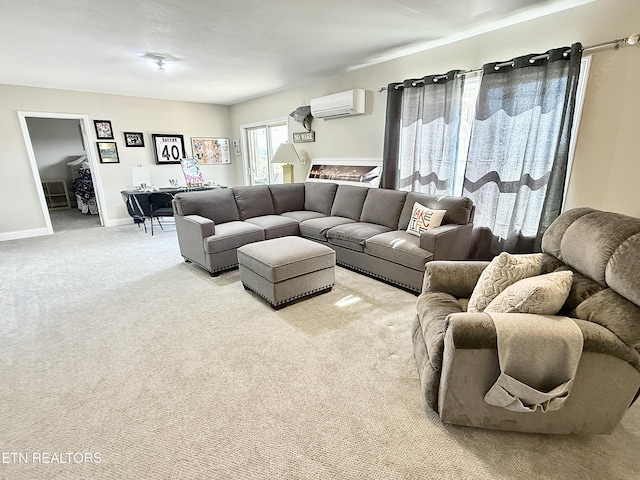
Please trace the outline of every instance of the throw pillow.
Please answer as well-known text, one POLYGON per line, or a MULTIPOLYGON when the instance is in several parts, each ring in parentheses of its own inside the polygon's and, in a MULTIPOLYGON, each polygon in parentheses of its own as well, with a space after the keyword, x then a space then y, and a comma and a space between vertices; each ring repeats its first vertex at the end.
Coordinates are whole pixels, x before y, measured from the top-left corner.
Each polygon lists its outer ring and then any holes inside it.
POLYGON ((484 312, 507 313, 528 313, 544 315, 554 315, 562 308, 569 294, 572 284, 573 273, 569 271, 561 271, 523 279, 508 287, 503 291, 485 308, 484 312))
POLYGON ((509 286, 522 279, 534 276, 539 274, 541 269, 543 258, 543 253, 513 255, 506 252, 501 252, 498 256, 494 258, 481 274, 469 300, 468 312, 482 312, 497 295, 509 286))
POLYGON ((406 231, 411 234, 418 236, 423 232, 429 229, 435 228, 441 225, 443 219, 446 213, 446 210, 434 210, 424 206, 415 201, 412 211, 408 227, 406 231))

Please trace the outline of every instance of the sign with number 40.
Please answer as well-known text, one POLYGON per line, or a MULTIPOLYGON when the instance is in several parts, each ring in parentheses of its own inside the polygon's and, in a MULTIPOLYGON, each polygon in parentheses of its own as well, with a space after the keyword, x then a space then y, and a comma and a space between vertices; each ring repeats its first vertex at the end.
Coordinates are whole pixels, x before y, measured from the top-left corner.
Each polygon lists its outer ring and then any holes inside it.
POLYGON ((182 158, 186 157, 185 152, 183 135, 171 134, 152 134, 156 164, 179 164, 182 158))

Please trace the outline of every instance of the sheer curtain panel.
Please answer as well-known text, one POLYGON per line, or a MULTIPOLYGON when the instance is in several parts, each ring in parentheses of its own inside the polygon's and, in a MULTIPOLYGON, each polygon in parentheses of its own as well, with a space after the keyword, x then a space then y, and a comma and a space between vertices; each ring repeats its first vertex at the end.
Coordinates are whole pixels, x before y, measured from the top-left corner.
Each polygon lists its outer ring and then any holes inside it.
POLYGON ((560 213, 563 197, 581 56, 581 46, 578 42, 570 48, 566 47, 551 50, 543 54, 532 54, 504 62, 489 63, 484 66, 467 160, 463 191, 476 205, 474 240, 471 254, 472 258, 490 258, 501 251, 518 252, 539 251, 541 236, 548 226, 560 213))
POLYGON ((382 186, 384 188, 422 192, 430 194, 452 194, 456 167, 464 77, 458 74, 458 69, 441 75, 432 75, 417 79, 406 80, 401 83, 393 83, 388 86, 387 113, 383 159, 384 164, 382 186))

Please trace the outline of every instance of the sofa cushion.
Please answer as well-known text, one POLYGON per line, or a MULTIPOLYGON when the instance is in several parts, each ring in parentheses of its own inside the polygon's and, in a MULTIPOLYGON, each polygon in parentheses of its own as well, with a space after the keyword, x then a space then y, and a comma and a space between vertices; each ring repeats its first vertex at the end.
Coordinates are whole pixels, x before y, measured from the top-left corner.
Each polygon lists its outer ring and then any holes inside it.
POLYGON ((331 216, 336 216, 349 218, 357 222, 360 218, 363 205, 369 189, 369 188, 350 185, 338 185, 331 211, 331 216))
POLYGON ((300 211, 304 210, 305 192, 305 186, 301 183, 295 183, 293 184, 274 184, 268 186, 271 194, 273 207, 276 214, 280 214, 291 211, 300 211))
POLYGON ((264 230, 260 227, 244 221, 233 221, 217 225, 215 235, 204 238, 204 249, 206 253, 213 254, 237 248, 248 243, 265 240, 265 235, 264 230))
POLYGON ((283 212, 281 215, 295 220, 299 222, 315 218, 322 218, 327 216, 319 212, 300 210, 302 211, 293 211, 283 212))
POLYGON ((214 189, 214 190, 183 192, 176 194, 174 198, 174 203, 177 215, 198 215, 213 220, 217 225, 226 222, 241 220, 239 214, 232 189, 214 189))
POLYGON ((443 224, 453 224, 464 225, 471 221, 473 209, 473 203, 468 197, 442 196, 429 195, 415 192, 408 192, 406 198, 405 203, 401 214, 398 229, 405 230, 408 226, 413 209, 413 205, 417 202, 429 208, 436 210, 446 210, 447 212, 444 217, 443 224))
POLYGON ((424 206, 417 202, 416 201, 413 208, 411 217, 406 232, 419 237, 424 231, 435 228, 440 226, 447 210, 434 210, 424 206))
POLYGON ((299 223, 300 234, 304 237, 322 241, 327 241, 326 234, 327 231, 335 226, 355 222, 351 219, 342 217, 326 216, 327 217, 315 218, 303 221, 299 223))
POLYGON ((497 295, 509 286, 520 280, 537 275, 541 272, 544 256, 542 253, 536 254, 512 255, 506 252, 503 252, 493 259, 482 273, 472 293, 468 307, 468 312, 482 312, 497 295))
POLYGON ((273 205, 270 191, 268 186, 264 185, 256 185, 252 186, 241 186, 232 188, 239 214, 241 220, 264 215, 273 215, 275 212, 273 205))
POLYGON ((334 198, 338 185, 333 183, 313 182, 305 182, 304 186, 305 190, 304 210, 319 212, 330 216, 334 198))
POLYGON ((375 235, 389 231, 390 228, 381 225, 363 222, 354 222, 333 227, 326 232, 326 238, 329 243, 337 245, 357 251, 364 252, 365 241, 375 235))
POLYGON ((361 213, 360 221, 364 222, 380 224, 395 230, 398 226, 401 212, 404 206, 405 200, 407 193, 403 191, 369 188, 361 213))
POLYGON ((364 252, 370 255, 420 271, 424 271, 426 263, 433 257, 433 253, 420 248, 420 238, 403 231, 393 230, 388 232, 382 233, 369 238, 365 242, 364 252))
POLYGON ((541 247, 543 252, 550 254, 561 260, 562 260, 561 244, 562 238, 567 228, 577 219, 596 210, 586 207, 569 210, 553 221, 546 230, 543 235, 541 247))
POLYGON ((608 285, 619 294, 640 306, 640 254, 640 233, 630 237, 619 245, 608 262, 605 272, 605 278, 608 285))
POLYGON ((571 289, 573 273, 568 270, 525 278, 509 286, 495 297, 484 310, 484 312, 494 313, 526 313, 544 315, 554 315, 561 309, 567 298, 571 289))
MULTIPOLYGON (((563 262, 590 278, 604 285, 608 284, 606 272, 607 265, 618 248, 627 240, 640 232, 640 219, 634 218, 620 214, 600 211, 593 211, 574 220, 567 228, 561 240, 561 258, 563 262)), ((632 255, 623 255, 620 259, 631 260, 632 255)), ((639 290, 636 283, 636 292, 639 290)), ((640 264, 636 259, 635 264, 640 264)))
POLYGON ((627 345, 640 351, 640 308, 633 303, 624 298, 611 289, 607 288, 593 295, 584 301, 575 309, 574 313, 577 318, 583 319, 600 325, 612 332, 627 345))
MULTIPOLYGON (((574 309, 585 300, 596 293, 606 288, 597 282, 588 278, 577 272, 573 271, 572 285, 568 296, 559 314, 566 316, 575 316, 573 313, 574 309)), ((555 271, 570 271, 569 266, 562 266, 555 271)))
POLYGON ((298 236, 299 234, 298 222, 291 218, 279 215, 267 215, 247 219, 246 222, 259 226, 265 231, 265 239, 269 239, 286 236, 298 236))

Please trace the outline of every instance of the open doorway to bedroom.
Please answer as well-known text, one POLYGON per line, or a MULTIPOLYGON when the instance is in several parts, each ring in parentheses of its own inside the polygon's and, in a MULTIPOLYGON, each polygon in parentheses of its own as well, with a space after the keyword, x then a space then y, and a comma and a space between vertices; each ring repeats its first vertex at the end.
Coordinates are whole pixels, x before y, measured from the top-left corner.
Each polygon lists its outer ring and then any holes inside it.
POLYGON ((87 131, 89 122, 86 116, 62 114, 19 112, 20 121, 48 233, 85 228, 93 228, 104 224, 100 210, 99 182, 96 178, 98 174, 96 160, 88 141, 87 131))

